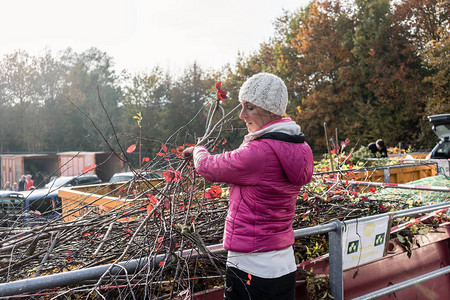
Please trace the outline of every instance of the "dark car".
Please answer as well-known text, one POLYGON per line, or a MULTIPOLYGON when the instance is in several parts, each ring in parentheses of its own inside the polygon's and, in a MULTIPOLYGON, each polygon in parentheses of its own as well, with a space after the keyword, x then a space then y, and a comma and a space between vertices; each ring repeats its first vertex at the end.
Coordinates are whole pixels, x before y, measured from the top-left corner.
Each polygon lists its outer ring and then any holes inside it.
POLYGON ((99 184, 102 182, 98 177, 97 175, 80 175, 76 176, 62 176, 50 181, 50 182, 45 185, 45 188, 50 189, 57 189, 61 187, 66 187, 75 186, 86 185, 99 184))
POLYGON ((26 226, 31 227, 38 225, 42 225, 51 221, 58 218, 62 212, 62 206, 61 199, 58 194, 58 189, 47 189, 38 189, 27 191, 20 192, 24 198, 24 202, 25 222, 26 226))
POLYGON ((25 222, 24 217, 24 208, 25 202, 24 197, 21 193, 12 191, 0 191, 0 227, 23 227, 25 222))

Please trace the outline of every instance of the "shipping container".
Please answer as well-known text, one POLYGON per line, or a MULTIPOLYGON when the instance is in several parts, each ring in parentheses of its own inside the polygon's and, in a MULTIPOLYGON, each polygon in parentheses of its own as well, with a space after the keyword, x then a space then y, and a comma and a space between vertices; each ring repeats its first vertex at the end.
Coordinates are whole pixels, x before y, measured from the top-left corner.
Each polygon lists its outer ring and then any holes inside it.
POLYGON ((8 182, 12 183, 19 182, 21 175, 31 174, 34 182, 34 186, 39 187, 43 187, 46 183, 41 181, 47 178, 47 182, 51 177, 68 176, 73 176, 81 174, 84 167, 89 165, 96 164, 94 172, 102 181, 106 182, 114 173, 121 172, 123 168, 121 159, 113 153, 107 152, 63 152, 54 154, 8 154, 0 155, 0 159, 1 171, 0 176, 2 188, 8 182), (37 176, 39 173, 43 177, 37 176))
POLYGON ((33 177, 34 185, 42 187, 45 184, 35 180, 38 172, 49 175, 57 174, 58 167, 57 156, 56 154, 8 154, 6 155, 1 155, 1 184, 2 188, 9 181, 11 185, 15 182, 18 183, 22 175, 31 174, 33 177))

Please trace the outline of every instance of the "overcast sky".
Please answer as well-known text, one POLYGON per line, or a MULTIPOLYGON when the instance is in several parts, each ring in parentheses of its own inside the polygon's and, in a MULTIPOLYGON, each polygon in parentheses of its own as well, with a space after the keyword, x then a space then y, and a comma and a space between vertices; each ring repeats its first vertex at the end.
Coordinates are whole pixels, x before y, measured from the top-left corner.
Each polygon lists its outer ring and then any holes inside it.
POLYGON ((71 47, 77 52, 81 52, 93 46, 108 53, 113 58, 118 70, 125 69, 133 73, 150 70, 157 65, 175 72, 183 69, 196 60, 204 69, 218 69, 227 63, 234 64, 238 51, 248 54, 257 49, 261 43, 268 40, 274 33, 273 21, 282 14, 283 9, 293 11, 308 4, 310 0, 126 0, 0 0, 1 7, 0 28, 0 57, 19 49, 24 50, 33 55, 41 55, 49 48, 53 53, 71 47))

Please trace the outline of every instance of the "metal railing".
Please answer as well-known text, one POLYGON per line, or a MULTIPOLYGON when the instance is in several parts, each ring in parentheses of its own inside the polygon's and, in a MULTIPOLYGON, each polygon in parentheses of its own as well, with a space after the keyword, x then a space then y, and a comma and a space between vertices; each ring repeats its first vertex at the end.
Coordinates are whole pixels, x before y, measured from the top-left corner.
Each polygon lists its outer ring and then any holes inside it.
MULTIPOLYGON (((404 281, 379 290, 374 291, 365 295, 362 295, 354 299, 362 300, 363 299, 375 299, 392 293, 400 290, 434 278, 442 275, 450 273, 450 265, 436 270, 404 281)), ((354 219, 349 221, 342 222, 347 225, 357 222, 361 222, 365 221, 374 220, 380 217, 388 215, 392 217, 393 219, 402 217, 411 216, 421 213, 433 212, 439 210, 450 207, 450 202, 446 202, 437 204, 419 207, 398 211, 377 215, 370 216, 358 219, 354 219)), ((333 255, 330 247, 330 266, 331 264, 331 256, 333 255)))
MULTIPOLYGON (((154 256, 152 259, 147 258, 135 259, 113 265, 110 264, 78 270, 32 278, 6 283, 0 284, 0 297, 18 295, 41 290, 57 286, 66 286, 83 282, 89 280, 98 280, 103 274, 109 270, 109 274, 114 275, 129 273, 134 273, 150 265, 155 266, 168 257, 163 254, 154 256)), ((348 225, 355 222, 363 222, 379 218, 388 215, 394 218, 410 216, 420 213, 431 212, 441 209, 450 207, 450 202, 446 202, 433 205, 412 208, 410 209, 365 217, 348 221, 344 221, 334 220, 326 224, 295 230, 294 233, 296 239, 308 236, 328 233, 330 254, 329 255, 329 277, 332 299, 340 300, 344 299, 342 230, 343 225, 348 225)), ((427 280, 446 274, 450 272, 450 266, 448 266, 437 270, 373 292, 355 299, 374 299, 394 292, 427 280)), ((205 253, 197 249, 190 249, 188 250, 178 251, 177 255, 195 257, 205 253)), ((218 254, 226 251, 220 243, 215 245, 207 246, 208 251, 218 254)))

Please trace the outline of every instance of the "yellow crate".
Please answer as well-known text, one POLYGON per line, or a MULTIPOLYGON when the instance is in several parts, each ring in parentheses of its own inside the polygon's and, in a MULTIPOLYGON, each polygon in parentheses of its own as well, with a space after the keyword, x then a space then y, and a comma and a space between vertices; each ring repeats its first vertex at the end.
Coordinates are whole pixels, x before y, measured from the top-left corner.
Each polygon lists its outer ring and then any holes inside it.
POLYGON ((345 174, 343 177, 344 180, 349 180, 354 179, 358 181, 375 182, 385 182, 401 184, 427 177, 434 176, 437 174, 436 165, 432 164, 429 165, 392 167, 386 167, 383 169, 378 169, 363 171, 356 171, 352 174, 345 174))

